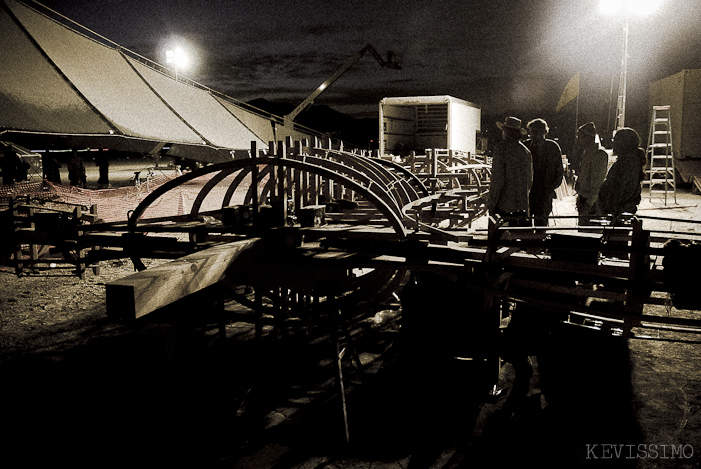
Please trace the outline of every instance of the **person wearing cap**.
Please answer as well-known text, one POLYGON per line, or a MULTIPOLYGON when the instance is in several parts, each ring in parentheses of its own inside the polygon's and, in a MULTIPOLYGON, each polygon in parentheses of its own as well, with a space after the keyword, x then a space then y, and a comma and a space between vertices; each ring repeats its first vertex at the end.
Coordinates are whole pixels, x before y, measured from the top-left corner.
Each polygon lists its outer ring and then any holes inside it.
POLYGON ((521 127, 521 120, 515 117, 507 117, 504 122, 496 122, 497 127, 502 131, 502 140, 495 148, 493 153, 491 179, 488 201, 486 205, 490 213, 497 215, 516 226, 529 226, 529 195, 533 181, 533 168, 531 151, 520 141, 527 131, 521 127))
POLYGON ((611 168, 600 188, 598 198, 598 206, 602 213, 617 217, 623 214, 635 214, 641 200, 642 182, 644 178, 644 168, 646 164, 646 157, 645 152, 640 146, 640 137, 634 129, 628 127, 617 130, 614 136, 612 146, 614 155, 618 155, 616 161, 611 168))
POLYGON ((556 196, 556 190, 561 184, 564 173, 561 148, 558 143, 551 139, 546 138, 549 132, 549 128, 545 119, 537 118, 526 124, 530 139, 525 142, 526 147, 531 151, 533 164, 533 182, 529 196, 530 214, 533 218, 535 226, 548 226, 549 216, 552 211, 553 200, 556 196))
POLYGON ((606 177, 608 165, 608 155, 602 146, 594 123, 590 122, 578 127, 576 146, 581 149, 581 162, 577 171, 578 177, 575 184, 576 198, 576 207, 580 218, 579 224, 589 224, 590 217, 597 215, 597 204, 600 188, 606 177))

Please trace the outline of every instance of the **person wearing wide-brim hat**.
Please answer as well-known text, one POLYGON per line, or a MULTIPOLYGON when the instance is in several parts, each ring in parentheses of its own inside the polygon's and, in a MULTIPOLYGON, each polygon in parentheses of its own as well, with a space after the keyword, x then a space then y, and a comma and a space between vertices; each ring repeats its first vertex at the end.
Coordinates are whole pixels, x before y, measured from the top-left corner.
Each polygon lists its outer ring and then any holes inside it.
POLYGON ((527 132, 522 128, 521 120, 515 117, 508 117, 502 122, 496 122, 497 127, 502 131, 502 140, 493 151, 491 181, 487 207, 491 214, 495 214, 514 225, 521 226, 528 225, 529 207, 529 195, 533 180, 532 154, 521 141, 521 137, 527 132))
POLYGON ((503 131, 506 131, 511 133, 518 138, 527 135, 527 130, 523 128, 521 120, 515 117, 510 116, 505 119, 505 122, 497 122, 496 124, 499 129, 503 131))

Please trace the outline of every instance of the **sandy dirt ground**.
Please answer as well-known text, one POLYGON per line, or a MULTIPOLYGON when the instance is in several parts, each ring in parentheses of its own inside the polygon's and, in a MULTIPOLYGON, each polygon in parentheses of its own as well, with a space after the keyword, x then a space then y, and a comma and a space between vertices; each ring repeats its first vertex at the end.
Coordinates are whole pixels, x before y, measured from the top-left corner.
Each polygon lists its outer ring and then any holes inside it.
MULTIPOLYGON (((542 467, 697 468, 701 463, 701 336, 677 332, 641 330, 628 340, 588 329, 556 328, 529 359, 533 374, 525 383, 516 383, 513 364, 505 363, 497 369, 476 361, 437 360, 428 341, 409 348, 401 333, 403 305, 391 300, 353 325, 354 343, 364 374, 344 362, 350 442, 347 437, 335 374, 336 348, 327 331, 292 330, 286 337, 255 339, 252 324, 240 316, 246 309, 229 300, 224 313, 211 304, 211 292, 178 303, 142 321, 117 321, 106 316, 105 284, 134 272, 130 261, 102 262, 99 276, 90 271, 84 281, 60 269, 19 278, 10 271, 0 272, 0 467, 49 467, 66 464, 72 467, 409 468, 518 467, 527 463, 542 467)), ((701 219, 698 195, 684 193, 673 207, 644 200, 640 212, 657 216, 701 219)), ((427 331, 436 325, 436 311, 429 306, 419 321, 427 331)), ((573 210, 573 199, 565 198, 555 208, 562 216, 573 210)), ((668 229, 668 220, 655 220, 658 229, 668 229)), ((674 311, 698 319, 698 311, 674 311)))

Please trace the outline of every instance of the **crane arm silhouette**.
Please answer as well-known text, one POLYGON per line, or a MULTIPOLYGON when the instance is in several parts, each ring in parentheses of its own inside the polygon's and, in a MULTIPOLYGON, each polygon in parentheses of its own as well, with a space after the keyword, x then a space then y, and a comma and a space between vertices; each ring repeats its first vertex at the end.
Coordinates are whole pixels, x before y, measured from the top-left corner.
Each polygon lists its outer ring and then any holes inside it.
POLYGON ((392 53, 388 51, 387 59, 383 59, 371 44, 367 43, 360 51, 350 58, 330 77, 325 81, 299 105, 290 113, 284 116, 285 124, 291 124, 297 116, 313 104, 314 100, 350 68, 363 57, 367 51, 376 59, 380 66, 393 69, 401 69, 401 66, 395 61, 392 53))

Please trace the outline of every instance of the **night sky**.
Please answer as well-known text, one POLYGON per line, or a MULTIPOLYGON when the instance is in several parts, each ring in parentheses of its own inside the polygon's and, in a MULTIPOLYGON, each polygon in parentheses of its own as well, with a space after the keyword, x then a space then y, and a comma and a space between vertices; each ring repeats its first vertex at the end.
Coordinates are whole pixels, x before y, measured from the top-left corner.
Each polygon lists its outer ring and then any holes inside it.
MULTIPOLYGON (((465 0, 461 1, 439 0, 357 0, 339 1, 317 0, 216 0, 212 1, 46 0, 44 4, 122 46, 158 63, 165 63, 165 50, 179 44, 190 54, 192 65, 181 74, 243 102, 257 98, 298 104, 366 43, 370 43, 383 55, 390 50, 401 60, 403 70, 383 69, 367 54, 316 101, 357 117, 378 117, 378 103, 383 97, 446 94, 478 104, 486 115, 515 115, 526 119, 541 116, 551 119, 563 88, 575 73, 582 73, 578 121, 597 120, 600 129, 606 126, 612 82, 615 102, 621 65, 624 17, 601 14, 598 0, 465 0)), ((651 17, 630 17, 628 77, 628 123, 646 126, 649 83, 685 69, 701 68, 701 2, 697 0, 666 0, 651 17)), ((573 104, 561 112, 560 119, 569 112, 574 120, 573 104)))

